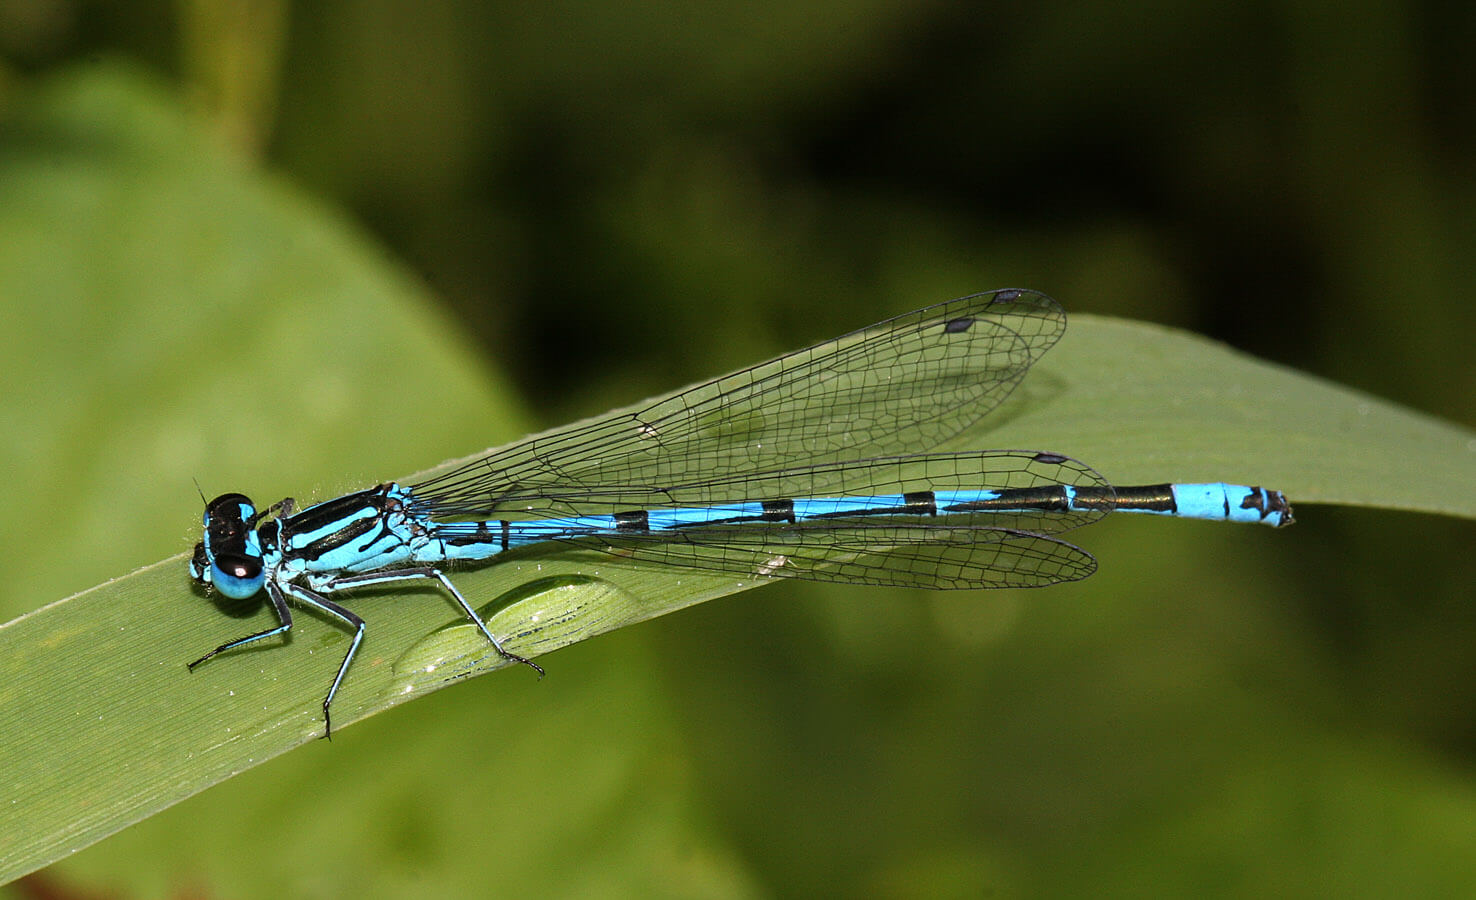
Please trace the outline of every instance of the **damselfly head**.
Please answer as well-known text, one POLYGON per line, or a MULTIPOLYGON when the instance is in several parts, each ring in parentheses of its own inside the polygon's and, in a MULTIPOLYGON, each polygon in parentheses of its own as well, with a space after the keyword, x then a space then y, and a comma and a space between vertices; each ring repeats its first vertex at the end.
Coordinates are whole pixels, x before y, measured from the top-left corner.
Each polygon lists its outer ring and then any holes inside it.
POLYGON ((231 599, 245 599, 253 596, 261 590, 265 580, 260 539, 251 526, 256 516, 256 510, 251 500, 242 494, 232 493, 219 496, 207 504, 204 515, 204 538, 196 547, 190 563, 190 574, 197 583, 213 587, 231 599))

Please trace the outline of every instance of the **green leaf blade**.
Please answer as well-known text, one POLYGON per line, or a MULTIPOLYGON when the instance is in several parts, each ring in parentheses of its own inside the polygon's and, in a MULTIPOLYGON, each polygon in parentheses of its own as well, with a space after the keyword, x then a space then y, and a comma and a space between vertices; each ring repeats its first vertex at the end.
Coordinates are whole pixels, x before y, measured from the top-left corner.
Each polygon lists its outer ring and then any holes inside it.
MULTIPOLYGON (((199 507, 188 478, 198 474, 208 490, 289 491, 309 503, 518 433, 513 405, 437 313, 433 299, 342 220, 274 180, 216 155, 159 94, 132 74, 106 71, 54 86, 10 127, 0 160, 0 287, 27 300, 1 333, 7 390, 1 398, 8 501, 0 516, 7 616, 198 539, 199 507), (378 411, 416 409, 415 422, 387 425, 378 411)), ((290 639, 225 655, 189 674, 184 664, 222 642, 270 624, 267 610, 234 618, 190 586, 183 553, 0 625, 0 882, 35 869, 319 735, 322 697, 349 639, 340 628, 302 613, 290 639)), ((1176 331, 1081 315, 1013 397, 957 448, 1035 448, 1073 455, 1120 482, 1245 480, 1288 492, 1294 504, 1338 503, 1476 517, 1476 439, 1471 432, 1176 331)), ((536 655, 752 585, 737 580, 624 564, 614 558, 552 554, 455 572, 456 582, 515 651, 536 655)), ((366 591, 353 600, 370 624, 369 638, 336 706, 344 726, 501 664, 436 591, 366 591)), ((665 738, 671 729, 639 680, 622 692, 598 683, 559 739, 569 745, 606 725, 600 689, 619 694, 630 721, 665 738)), ((377 760, 397 753, 429 757, 452 724, 416 720, 427 732, 353 755, 334 746, 333 764, 375 779, 377 760)), ((535 770, 500 784, 533 802, 558 786, 559 777, 535 770)), ((489 757, 508 740, 506 723, 492 722, 478 738, 489 757)), ((702 850, 723 872, 738 867, 711 841, 702 850)), ((685 821, 649 830, 690 839, 698 828, 685 821)), ((525 856, 548 871, 560 860, 531 847, 525 856)), ((541 703, 538 685, 517 685, 527 707, 541 703)))

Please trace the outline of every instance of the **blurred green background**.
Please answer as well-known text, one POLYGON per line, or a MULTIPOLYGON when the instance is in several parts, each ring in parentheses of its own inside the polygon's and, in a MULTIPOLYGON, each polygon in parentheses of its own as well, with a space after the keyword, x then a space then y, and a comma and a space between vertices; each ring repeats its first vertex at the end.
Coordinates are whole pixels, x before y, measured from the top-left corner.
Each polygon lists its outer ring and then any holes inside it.
MULTIPOLYGON (((3 619, 189 547, 199 518, 190 476, 212 491, 324 497, 699 379, 921 305, 993 286, 1032 286, 1086 311, 1171 324, 1462 424, 1476 422, 1471 259, 1476 258, 1476 87, 1465 58, 1476 39, 1474 8, 1442 3, 944 3, 546 4, 0 1, 0 307, 5 315, 3 619), (446 394, 400 396, 385 374, 414 344, 443 359, 446 394), (207 156, 248 187, 199 191, 207 156), (119 154, 118 133, 158 138, 119 154), (376 421, 376 402, 409 416, 376 421)), ((1472 523, 1381 511, 1298 506, 1299 526, 1283 533, 1149 521, 1106 522, 1081 539, 1105 562, 1092 581, 1051 591, 948 595, 783 585, 736 596, 560 651, 537 688, 508 676, 471 680, 260 767, 6 890, 145 896, 371 895, 705 896, 1462 895, 1476 890, 1476 615, 1467 565, 1472 523)))

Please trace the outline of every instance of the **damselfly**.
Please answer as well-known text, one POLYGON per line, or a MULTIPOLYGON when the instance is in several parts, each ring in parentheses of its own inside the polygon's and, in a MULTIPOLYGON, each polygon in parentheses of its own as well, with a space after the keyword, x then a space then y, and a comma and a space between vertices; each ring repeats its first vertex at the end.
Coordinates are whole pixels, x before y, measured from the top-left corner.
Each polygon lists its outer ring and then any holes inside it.
POLYGON ((190 563, 192 577, 233 599, 266 593, 280 624, 224 644, 189 665, 292 629, 291 601, 351 627, 354 635, 322 704, 327 735, 331 704, 364 637, 365 621, 328 596, 355 588, 403 582, 433 583, 443 588, 499 655, 543 672, 536 664, 505 649, 442 570, 450 563, 494 561, 507 551, 536 544, 577 545, 625 559, 741 576, 936 588, 1032 587, 1084 578, 1096 568, 1091 555, 1055 536, 1118 510, 1286 526, 1292 512, 1281 492, 1224 483, 1113 487, 1092 468, 1058 453, 1014 450, 932 452, 996 409, 1065 329, 1065 313, 1054 300, 1035 291, 1002 290, 965 297, 915 311, 665 397, 632 412, 616 412, 498 450, 415 485, 385 484, 298 510, 289 498, 260 511, 244 494, 224 494, 206 504, 203 536, 190 563))

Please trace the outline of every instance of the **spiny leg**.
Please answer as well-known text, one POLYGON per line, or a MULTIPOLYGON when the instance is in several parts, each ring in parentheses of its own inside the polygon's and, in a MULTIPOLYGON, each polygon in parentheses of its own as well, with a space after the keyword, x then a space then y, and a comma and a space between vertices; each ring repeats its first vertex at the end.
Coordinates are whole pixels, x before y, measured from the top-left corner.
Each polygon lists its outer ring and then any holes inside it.
POLYGON ((329 593, 344 589, 380 585, 403 581, 424 580, 433 580, 439 583, 453 598, 469 620, 474 623, 499 654, 508 661, 527 665, 537 672, 541 679, 545 673, 541 666, 526 658, 506 650, 502 646, 452 583, 440 570, 430 567, 418 567, 340 577, 318 587, 322 592, 329 593))
POLYGON ((186 666, 191 671, 200 664, 225 651, 281 633, 285 633, 292 628, 293 622, 291 611, 281 594, 275 588, 270 580, 266 584, 268 595, 281 625, 268 629, 225 643, 186 666))
MULTIPOLYGON (((362 640, 366 626, 364 620, 349 610, 302 586, 289 583, 281 585, 282 590, 307 607, 315 609, 335 618, 354 628, 353 638, 322 705, 325 724, 324 738, 331 738, 331 720, 330 707, 362 640)), ((269 590, 274 590, 276 586, 269 582, 267 586, 269 590)))

